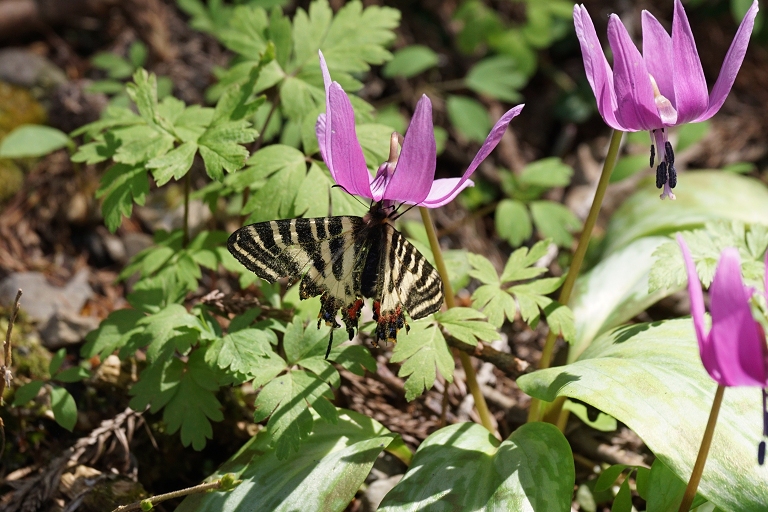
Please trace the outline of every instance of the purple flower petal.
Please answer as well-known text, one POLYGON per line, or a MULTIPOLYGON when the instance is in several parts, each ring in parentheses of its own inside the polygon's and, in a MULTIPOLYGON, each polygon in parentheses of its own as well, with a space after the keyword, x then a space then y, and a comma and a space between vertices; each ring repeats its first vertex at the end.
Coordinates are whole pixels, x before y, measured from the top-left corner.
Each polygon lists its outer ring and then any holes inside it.
POLYGON ((410 124, 405 136, 402 148, 396 166, 382 197, 386 200, 394 200, 414 204, 420 203, 427 197, 434 179, 436 163, 436 143, 434 135, 432 117, 432 106, 429 99, 424 94, 418 102, 410 124))
POLYGON ((339 84, 331 81, 323 55, 320 51, 320 63, 323 74, 326 93, 326 115, 324 119, 324 130, 319 117, 316 126, 316 132, 323 137, 324 144, 320 142, 321 152, 332 176, 337 183, 351 194, 372 198, 370 187, 370 174, 367 168, 361 147, 358 141, 355 130, 354 113, 350 100, 339 84))
POLYGON ((321 113, 318 117, 315 128, 317 140, 318 140, 319 149, 322 159, 328 164, 329 159, 328 152, 326 144, 326 135, 325 131, 326 127, 326 113, 321 113))
POLYGON ((617 130, 627 130, 618 121, 616 117, 617 103, 613 83, 613 73, 608 63, 598 38, 592 21, 584 5, 574 5, 573 13, 575 29, 581 47, 586 75, 597 100, 598 109, 606 124, 617 130))
POLYGON ((614 86, 618 104, 617 117, 618 121, 628 130, 634 131, 655 129, 663 126, 654 101, 654 95, 648 71, 640 53, 632 41, 626 29, 617 15, 613 14, 609 17, 608 28, 608 40, 614 55, 614 86))
POLYGON ((708 107, 704 113, 694 121, 702 121, 710 118, 719 111, 731 89, 744 58, 753 28, 756 15, 759 9, 757 0, 754 0, 753 4, 747 12, 739 27, 732 43, 726 55, 717 80, 709 97, 709 102, 708 107))
POLYGON ((642 20, 642 55, 648 70, 655 80, 660 92, 664 96, 675 106, 675 92, 672 69, 674 70, 672 52, 672 39, 663 27, 653 15, 644 9, 641 14, 642 20))
POLYGON ((682 251, 688 278, 688 291, 691 304, 691 311, 693 319, 695 332, 699 343, 700 352, 706 368, 713 357, 707 334, 705 331, 705 321, 704 317, 705 311, 704 301, 701 286, 692 257, 683 237, 678 233, 676 237, 678 243, 682 251))
POLYGON ((760 335, 749 305, 750 298, 745 288, 741 275, 741 269, 738 251, 733 248, 726 248, 721 255, 710 290, 712 325, 710 340, 721 377, 720 383, 730 386, 757 386, 764 387, 766 383, 766 370, 764 364, 764 338, 760 335))
POLYGON ((707 109, 709 98, 707 87, 700 59, 686 14, 680 0, 675 0, 672 32, 673 76, 675 91, 675 106, 678 112, 678 123, 684 123, 695 119, 702 115, 707 109))
POLYGON ((469 179, 463 180, 459 178, 436 179, 432 184, 428 196, 418 205, 430 208, 434 208, 442 206, 450 202, 464 189, 474 185, 473 181, 469 179))
POLYGON ((478 167, 498 144, 512 119, 516 117, 522 110, 525 104, 521 104, 507 111, 496 123, 492 129, 478 152, 461 178, 456 181, 452 189, 449 190, 442 185, 433 192, 432 188, 426 199, 419 204, 423 206, 434 208, 445 204, 451 200, 462 190, 468 186, 464 184, 478 167), (438 191, 439 190, 443 193, 442 197, 438 191))

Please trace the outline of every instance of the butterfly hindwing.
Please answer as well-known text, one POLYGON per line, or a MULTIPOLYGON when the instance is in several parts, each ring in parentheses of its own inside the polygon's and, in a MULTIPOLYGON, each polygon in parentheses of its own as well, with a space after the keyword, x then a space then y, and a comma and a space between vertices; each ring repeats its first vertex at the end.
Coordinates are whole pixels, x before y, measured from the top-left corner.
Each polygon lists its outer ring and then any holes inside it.
POLYGON ((389 224, 383 224, 378 269, 377 288, 374 297, 374 319, 378 322, 376 334, 379 341, 387 340, 396 341, 397 330, 407 325, 403 313, 407 312, 414 319, 420 319, 440 310, 443 302, 443 286, 439 274, 427 260, 405 237, 389 224))

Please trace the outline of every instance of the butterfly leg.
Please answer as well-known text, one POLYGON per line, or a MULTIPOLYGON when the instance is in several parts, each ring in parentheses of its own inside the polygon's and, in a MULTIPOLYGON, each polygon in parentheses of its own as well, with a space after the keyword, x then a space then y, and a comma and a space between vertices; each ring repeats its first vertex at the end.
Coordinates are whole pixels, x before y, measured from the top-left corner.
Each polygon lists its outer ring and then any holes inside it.
POLYGON ((397 335, 400 329, 405 328, 408 333, 410 328, 407 324, 402 307, 398 305, 395 309, 382 312, 379 300, 374 302, 374 319, 377 323, 376 332, 376 339, 373 346, 378 346, 378 342, 385 341, 395 343, 397 342, 397 335))
POLYGON ((358 298, 357 300, 345 308, 342 309, 342 319, 345 325, 350 340, 354 338, 355 331, 358 327, 359 313, 364 303, 363 298, 358 298))
POLYGON ((323 293, 321 297, 321 307, 318 316, 317 328, 319 329, 322 323, 331 327, 331 331, 330 335, 329 344, 325 357, 327 358, 331 350, 333 338, 333 330, 342 326, 336 321, 336 315, 338 311, 342 306, 339 300, 331 296, 327 293, 323 293))

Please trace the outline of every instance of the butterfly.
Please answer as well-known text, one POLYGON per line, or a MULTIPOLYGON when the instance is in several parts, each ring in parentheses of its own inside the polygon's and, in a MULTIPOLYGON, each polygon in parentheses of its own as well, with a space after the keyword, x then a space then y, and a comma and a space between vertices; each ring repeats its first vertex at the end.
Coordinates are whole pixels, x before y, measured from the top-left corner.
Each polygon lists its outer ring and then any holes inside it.
POLYGON ((269 283, 288 276, 292 283, 300 279, 299 292, 301 300, 320 295, 321 306, 318 316, 318 328, 324 323, 332 328, 326 356, 326 360, 333 344, 333 330, 342 326, 335 320, 339 310, 350 340, 354 337, 365 298, 373 298, 373 319, 377 323, 373 344, 375 348, 381 340, 396 342, 399 329, 409 330, 405 317, 406 312, 415 320, 439 311, 443 302, 443 284, 438 273, 426 259, 391 223, 397 215, 395 208, 380 201, 372 204, 366 216, 338 216, 268 221, 241 227, 228 238, 228 249, 244 266, 269 283))

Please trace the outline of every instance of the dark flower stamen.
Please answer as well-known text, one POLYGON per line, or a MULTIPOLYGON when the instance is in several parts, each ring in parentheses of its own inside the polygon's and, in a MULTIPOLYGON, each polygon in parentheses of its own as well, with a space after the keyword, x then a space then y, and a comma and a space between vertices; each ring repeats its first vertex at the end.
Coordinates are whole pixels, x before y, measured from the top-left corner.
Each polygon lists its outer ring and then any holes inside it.
MULTIPOLYGON (((768 438, 768 394, 765 389, 762 390, 763 404, 763 436, 768 438)), ((763 465, 765 461, 766 451, 766 441, 762 440, 758 446, 758 461, 759 465, 763 465)))
POLYGON ((655 145, 653 144, 651 144, 650 153, 650 166, 652 169, 654 164, 655 158, 655 145))
POLYGON ((662 161, 656 169, 656 188, 662 188, 667 181, 667 166, 666 162, 662 161))
POLYGON ((668 140, 665 143, 665 159, 670 165, 674 164, 675 160, 673 149, 671 144, 668 140))

